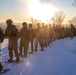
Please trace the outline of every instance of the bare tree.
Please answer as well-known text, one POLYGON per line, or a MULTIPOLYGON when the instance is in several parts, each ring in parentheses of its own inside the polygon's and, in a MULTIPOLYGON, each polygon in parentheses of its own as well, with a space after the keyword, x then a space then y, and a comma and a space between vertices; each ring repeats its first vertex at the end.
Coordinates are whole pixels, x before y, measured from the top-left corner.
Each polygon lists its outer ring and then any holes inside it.
POLYGON ((32 23, 33 25, 34 22, 34 18, 32 16, 30 20, 32 23))
POLYGON ((76 17, 73 17, 70 21, 69 19, 69 23, 75 25, 76 25, 76 17))
POLYGON ((51 20, 52 20, 54 24, 59 25, 63 23, 65 16, 63 11, 59 11, 55 12, 55 13, 51 20))
POLYGON ((41 20, 36 19, 32 17, 30 20, 33 25, 34 28, 36 28, 36 24, 39 23, 41 23, 41 20))
POLYGON ((41 20, 37 19, 36 19, 32 17, 31 20, 32 24, 41 23, 41 20))
POLYGON ((76 7, 76 0, 74 0, 75 1, 71 4, 75 7, 76 7))

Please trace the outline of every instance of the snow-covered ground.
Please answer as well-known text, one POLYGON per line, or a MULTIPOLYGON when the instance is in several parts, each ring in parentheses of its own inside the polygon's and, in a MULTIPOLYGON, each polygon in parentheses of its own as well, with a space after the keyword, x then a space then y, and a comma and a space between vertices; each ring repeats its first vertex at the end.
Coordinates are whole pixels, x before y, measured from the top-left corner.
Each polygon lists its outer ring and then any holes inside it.
POLYGON ((3 43, 1 52, 2 52, 0 59, 1 60, 4 67, 4 68, 8 67, 12 69, 11 70, 1 75, 76 75, 76 38, 75 38, 72 40, 69 39, 71 38, 67 38, 63 39, 54 41, 52 44, 51 43, 49 47, 45 48, 45 51, 40 51, 40 49, 38 49, 37 53, 36 51, 36 56, 34 52, 34 54, 28 54, 27 58, 24 58, 20 57, 21 60, 24 60, 24 62, 18 64, 14 63, 9 63, 11 64, 5 63, 5 59, 6 61, 9 57, 8 56, 8 51, 7 47, 8 43, 6 38, 3 43))

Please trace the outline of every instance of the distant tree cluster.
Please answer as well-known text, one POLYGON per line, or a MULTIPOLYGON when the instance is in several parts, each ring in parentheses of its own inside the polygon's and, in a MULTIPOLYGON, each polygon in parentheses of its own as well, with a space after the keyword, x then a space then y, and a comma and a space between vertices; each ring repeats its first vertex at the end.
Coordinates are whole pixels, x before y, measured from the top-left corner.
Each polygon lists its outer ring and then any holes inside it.
POLYGON ((65 15, 63 11, 56 11, 54 15, 51 19, 52 20, 54 24, 59 25, 61 25, 63 23, 65 16, 65 15))
POLYGON ((34 26, 35 28, 37 23, 41 23, 41 20, 33 18, 34 17, 31 17, 30 21, 33 25, 33 28, 34 26))
POLYGON ((70 21, 69 19, 69 23, 75 25, 76 25, 76 17, 73 17, 70 21))

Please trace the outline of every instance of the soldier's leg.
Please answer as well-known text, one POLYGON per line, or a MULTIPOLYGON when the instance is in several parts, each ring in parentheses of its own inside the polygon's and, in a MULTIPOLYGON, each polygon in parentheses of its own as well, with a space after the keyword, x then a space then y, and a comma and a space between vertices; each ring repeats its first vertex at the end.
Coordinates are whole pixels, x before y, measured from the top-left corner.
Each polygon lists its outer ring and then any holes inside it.
POLYGON ((23 46, 21 42, 20 41, 20 45, 19 49, 20 53, 18 54, 22 55, 22 50, 23 46))
POLYGON ((33 39, 31 42, 31 51, 33 54, 33 39))
POLYGON ((29 42, 25 42, 24 51, 24 56, 27 56, 28 46, 29 46, 29 42))
POLYGON ((49 43, 49 40, 47 36, 47 43, 46 43, 48 47, 49 43))
POLYGON ((45 38, 43 38, 43 47, 45 47, 45 38))
POLYGON ((40 39, 39 42, 41 48, 41 52, 43 49, 43 39, 40 39))
POLYGON ((45 47, 47 47, 47 39, 45 37, 45 47))
POLYGON ((8 46, 9 56, 9 60, 7 61, 12 62, 13 58, 13 53, 12 49, 13 51, 12 46, 10 43, 8 46))
POLYGON ((52 41, 52 37, 50 35, 50 44, 52 41))
POLYGON ((25 58, 27 55, 27 51, 28 51, 26 46, 24 46, 24 54, 25 58))
POLYGON ((35 42, 35 51, 37 51, 38 43, 38 39, 36 39, 35 42))
POLYGON ((13 46, 14 54, 15 52, 16 61, 19 61, 19 57, 18 53, 17 44, 14 44, 13 46))

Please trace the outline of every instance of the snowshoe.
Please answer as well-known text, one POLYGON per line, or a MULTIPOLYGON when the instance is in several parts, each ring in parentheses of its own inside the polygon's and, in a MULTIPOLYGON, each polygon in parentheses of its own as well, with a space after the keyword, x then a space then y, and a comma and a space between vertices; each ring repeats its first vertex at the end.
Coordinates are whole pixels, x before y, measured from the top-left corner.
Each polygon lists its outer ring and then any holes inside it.
POLYGON ((18 55, 21 57, 26 57, 26 55, 18 55))
POLYGON ((12 63, 14 61, 9 59, 6 61, 4 62, 6 63, 12 63))
POLYGON ((13 62, 16 63, 20 63, 24 61, 22 60, 17 60, 19 61, 15 60, 12 60, 12 62, 10 62, 8 60, 4 62, 7 63, 13 63, 13 62))
POLYGON ((1 72, 0 70, 0 74, 2 74, 7 72, 12 69, 9 68, 7 68, 3 69, 1 72))
POLYGON ((22 60, 18 60, 20 61, 14 60, 12 61, 15 63, 20 63, 24 61, 22 60))
POLYGON ((30 52, 30 54, 33 54, 33 52, 30 52))
POLYGON ((41 51, 44 51, 43 47, 42 49, 41 47, 41 51))

